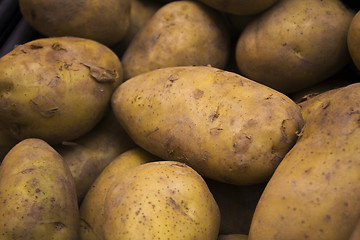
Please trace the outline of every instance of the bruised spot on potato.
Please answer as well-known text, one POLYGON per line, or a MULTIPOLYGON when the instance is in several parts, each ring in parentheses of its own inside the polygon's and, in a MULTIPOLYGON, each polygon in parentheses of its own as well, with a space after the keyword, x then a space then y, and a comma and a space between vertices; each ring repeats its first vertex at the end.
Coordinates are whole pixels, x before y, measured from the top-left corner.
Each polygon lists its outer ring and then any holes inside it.
POLYGON ((89 69, 91 77, 93 77, 97 82, 102 83, 115 82, 118 75, 116 72, 117 71, 112 71, 104 68, 100 66, 95 65, 90 63, 80 63, 89 69))
POLYGON ((200 90, 201 89, 196 89, 193 94, 193 95, 195 99, 199 99, 204 95, 204 91, 200 90))
POLYGON ((247 151, 252 143, 252 137, 245 134, 241 133, 236 135, 235 135, 233 139, 233 144, 234 152, 237 153, 243 153, 247 152, 247 151))

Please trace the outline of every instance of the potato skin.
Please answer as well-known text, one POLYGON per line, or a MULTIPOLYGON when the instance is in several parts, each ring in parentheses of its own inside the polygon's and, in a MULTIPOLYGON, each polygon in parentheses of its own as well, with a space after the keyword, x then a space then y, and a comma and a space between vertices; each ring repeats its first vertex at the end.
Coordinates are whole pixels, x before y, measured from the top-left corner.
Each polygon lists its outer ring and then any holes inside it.
POLYGON ((164 160, 174 160, 184 162, 193 168, 203 176, 232 184, 253 184, 266 181, 271 175, 283 157, 296 141, 297 133, 302 127, 300 108, 288 97, 274 90, 234 73, 207 66, 187 66, 185 67, 172 67, 155 70, 132 78, 125 82, 116 89, 112 97, 112 108, 116 117, 132 139, 141 147, 164 160))
POLYGON ((79 211, 77 203, 74 180, 68 167, 59 154, 48 144, 42 140, 38 139, 25 139, 13 147, 3 160, 0 169, 0 234, 2 240, 16 240, 38 239, 61 240, 78 240, 79 218, 79 211))
POLYGON ((350 61, 346 40, 348 29, 354 14, 352 10, 346 8, 340 0, 329 0, 325 1, 313 0, 281 0, 270 9, 261 14, 244 29, 239 38, 236 47, 236 60, 240 73, 249 78, 285 93, 293 93, 311 86, 333 75, 344 67, 350 61))
POLYGON ((39 32, 46 36, 51 37, 73 36, 90 39, 100 42, 109 46, 118 42, 125 36, 130 24, 130 14, 131 0, 108 0, 104 1, 98 0, 76 0, 78 1, 68 0, 61 1, 53 0, 19 0, 19 4, 21 12, 25 19, 39 32))
POLYGON ((7 128, 11 130, 14 137, 19 140, 32 137, 42 139, 51 144, 56 144, 78 138, 89 131, 100 121, 109 105, 110 97, 114 90, 121 82, 123 78, 122 65, 117 56, 107 47, 97 42, 87 39, 68 37, 38 39, 18 46, 12 51, 0 59, 0 112, 2 124, 7 128))
POLYGON ((215 67, 222 68, 227 64, 230 46, 230 40, 224 20, 220 14, 209 7, 201 3, 193 1, 175 1, 164 5, 158 9, 142 28, 138 32, 129 45, 121 59, 124 69, 124 79, 128 79, 145 72, 164 67, 196 65, 210 65, 215 67))
POLYGON ((306 239, 329 240, 339 240, 348 239, 360 216, 360 150, 360 130, 359 126, 360 112, 359 96, 360 98, 360 83, 356 83, 338 90, 323 106, 318 108, 305 123, 301 136, 295 145, 281 162, 266 187, 257 205, 251 225, 249 236, 249 240, 267 239, 271 240, 306 239))
POLYGON ((349 29, 347 35, 347 44, 352 61, 355 65, 358 70, 360 71, 360 47, 358 43, 359 43, 360 35, 360 11, 358 11, 351 21, 349 29))
POLYGON ((118 178, 109 189, 105 201, 105 205, 104 240, 121 239, 196 239, 217 240, 220 221, 220 215, 218 206, 202 177, 190 167, 182 163, 171 161, 154 161, 156 162, 146 163, 130 169, 118 178))

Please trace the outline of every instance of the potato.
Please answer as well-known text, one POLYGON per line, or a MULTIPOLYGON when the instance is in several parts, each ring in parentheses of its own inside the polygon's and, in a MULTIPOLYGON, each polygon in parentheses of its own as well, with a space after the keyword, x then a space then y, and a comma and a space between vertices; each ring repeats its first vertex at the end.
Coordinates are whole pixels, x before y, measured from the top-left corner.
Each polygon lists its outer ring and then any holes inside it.
POLYGON ((225 1, 221 0, 200 0, 200 2, 204 2, 203 3, 212 7, 220 11, 237 15, 250 15, 259 13, 266 10, 279 0, 254 0, 250 1, 246 0, 229 0, 225 1))
POLYGON ((105 209, 104 236, 104 240, 123 239, 196 239, 217 240, 220 221, 220 215, 218 206, 202 177, 193 169, 182 163, 171 161, 155 161, 157 162, 146 163, 130 169, 119 177, 110 187, 106 196, 104 208, 105 209))
POLYGON ((1 124, 11 130, 13 136, 19 140, 27 138, 40 138, 51 144, 55 144, 76 139, 89 131, 100 121, 109 105, 111 95, 116 87, 121 83, 123 75, 121 62, 115 54, 107 47, 97 42, 87 39, 68 37, 61 37, 57 38, 47 38, 37 39, 18 46, 0 59, 0 106, 1 124))
POLYGON ((98 0, 85 0, 79 1, 67 0, 63 1, 51 0, 19 0, 19 5, 22 15, 32 27, 43 35, 52 37, 71 36, 91 39, 107 45, 111 45, 117 43, 124 37, 128 30, 130 23, 130 16, 131 0, 108 0, 104 1, 98 0))
POLYGON ((160 68, 173 66, 196 65, 210 65, 221 68, 226 65, 230 48, 230 42, 229 37, 224 20, 220 14, 203 4, 192 1, 177 1, 166 4, 157 11, 139 31, 133 39, 124 53, 121 60, 124 68, 124 78, 127 79, 148 71, 160 68))
POLYGON ((117 119, 136 144, 164 160, 173 160, 183 162, 195 169, 201 175, 208 178, 234 184, 253 184, 267 181, 283 157, 293 145, 302 126, 302 121, 300 109, 293 101, 283 94, 234 73, 207 66, 186 66, 184 67, 169 67, 151 71, 132 78, 120 85, 115 91, 112 97, 112 108, 117 119))
POLYGON ((354 64, 359 71, 360 71, 360 47, 358 43, 359 43, 360 37, 360 11, 358 11, 355 15, 351 21, 350 26, 348 30, 347 37, 347 44, 351 59, 354 64))
POLYGON ((281 0, 270 9, 261 14, 249 24, 245 28, 239 37, 236 47, 236 60, 240 73, 249 78, 287 94, 302 90, 330 77, 342 69, 350 61, 346 40, 348 29, 354 14, 352 10, 346 8, 340 0, 315 1, 311 0, 281 0))
POLYGON ((329 240, 339 240, 348 239, 360 216, 360 130, 359 126, 360 112, 360 83, 355 83, 338 90, 324 105, 313 112, 311 117, 305 123, 301 136, 294 146, 281 162, 268 183, 256 207, 249 234, 249 240, 265 239, 270 240, 306 239, 329 240))
POLYGON ((68 167, 59 154, 48 144, 42 140, 33 138, 35 139, 26 139, 20 142, 11 149, 4 159, 1 165, 0 170, 0 234, 2 240, 27 240, 34 239, 39 240, 43 239, 64 240, 77 240, 79 227, 79 211, 77 203, 74 180, 68 167))
POLYGON ((135 147, 135 145, 116 120, 112 112, 113 111, 108 111, 101 123, 88 133, 72 142, 68 142, 55 146, 55 148, 65 160, 69 167, 73 177, 74 177, 78 199, 79 203, 80 203, 94 181, 111 161, 120 154, 131 148, 135 147))
POLYGON ((117 156, 101 173, 96 179, 89 190, 80 206, 80 215, 81 219, 80 224, 80 240, 104 240, 103 231, 104 223, 105 219, 104 212, 105 211, 104 206, 105 199, 109 188, 123 173, 127 172, 131 168, 154 160, 157 158, 140 148, 134 148, 117 156))

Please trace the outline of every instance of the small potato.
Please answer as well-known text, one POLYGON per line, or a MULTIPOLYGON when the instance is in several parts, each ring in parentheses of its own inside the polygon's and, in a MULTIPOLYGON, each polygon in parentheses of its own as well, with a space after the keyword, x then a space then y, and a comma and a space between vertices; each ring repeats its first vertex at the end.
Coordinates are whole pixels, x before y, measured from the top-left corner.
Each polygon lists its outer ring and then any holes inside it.
POLYGON ((316 109, 305 123, 302 133, 294 146, 281 162, 266 186, 257 205, 252 221, 249 234, 249 240, 277 240, 300 239, 333 240, 343 240, 349 238, 360 216, 360 129, 359 125, 360 113, 360 83, 355 83, 337 90, 326 102, 323 106, 316 109))
POLYGON ((60 1, 56 0, 19 0, 19 6, 22 14, 27 21, 39 32, 46 36, 52 37, 71 36, 80 37, 94 40, 107 45, 111 45, 117 43, 124 37, 128 30, 130 23, 130 14, 131 0, 80 0, 82 1, 64 0, 60 1))
POLYGON ((136 144, 164 160, 173 160, 186 163, 193 168, 203 176, 232 184, 253 184, 267 181, 279 163, 295 142, 302 126, 302 119, 300 109, 291 99, 279 92, 234 73, 207 66, 185 66, 164 68, 145 73, 132 78, 120 85, 115 91, 112 97, 112 108, 117 119, 136 144))
POLYGON ((19 140, 33 137, 42 139, 51 144, 55 144, 76 139, 91 130, 101 119, 109 106, 110 98, 114 90, 122 81, 123 75, 121 62, 115 54, 107 47, 97 42, 87 39, 68 37, 38 39, 18 46, 0 59, 0 106, 1 124, 11 130, 13 137, 19 140))
POLYGON ((80 240, 104 240, 103 231, 105 218, 104 214, 105 208, 104 202, 110 187, 123 174, 133 167, 155 160, 157 158, 140 148, 134 148, 123 153, 114 158, 111 162, 101 173, 96 179, 89 190, 80 206, 80 240))
POLYGON ((59 154, 48 144, 42 140, 38 139, 25 139, 13 147, 6 156, 3 161, 0 168, 0 235, 2 240, 28 240, 33 239, 40 240, 44 239, 63 240, 78 240, 79 218, 79 212, 76 195, 75 185, 70 170, 59 154))
POLYGON ((130 169, 119 177, 112 185, 109 189, 105 199, 104 210, 105 221, 103 226, 104 228, 104 240, 126 239, 197 239, 216 240, 218 235, 220 220, 220 213, 217 204, 202 177, 195 171, 185 164, 173 161, 154 161, 156 162, 146 163, 130 169))
POLYGON ((287 94, 302 90, 330 77, 339 71, 348 63, 350 59, 347 47, 346 38, 350 23, 354 15, 353 11, 349 9, 339 0, 328 0, 324 1, 312 0, 281 0, 271 8, 261 14, 249 24, 245 28, 238 39, 236 47, 236 62, 241 74, 253 80, 261 83, 287 94))
POLYGON ((203 4, 193 1, 174 1, 163 6, 155 12, 155 13, 139 31, 132 40, 122 57, 122 62, 124 69, 124 78, 127 79, 148 71, 160 68, 174 66, 201 65, 209 65, 221 68, 227 64, 230 46, 229 34, 223 17, 217 12, 203 4))

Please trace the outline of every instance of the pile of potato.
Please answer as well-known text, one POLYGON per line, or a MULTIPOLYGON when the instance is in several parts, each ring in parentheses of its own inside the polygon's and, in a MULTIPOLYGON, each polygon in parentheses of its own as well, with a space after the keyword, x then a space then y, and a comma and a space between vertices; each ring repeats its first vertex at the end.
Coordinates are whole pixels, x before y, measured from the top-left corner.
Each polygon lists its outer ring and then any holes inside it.
POLYGON ((17 46, 0 60, 0 240, 54 239, 59 240, 175 239, 220 240, 360 240, 360 8, 350 1, 332 0, 209 0, 187 1, 125 0, 98 1, 18 0, 22 15, 42 37, 17 46))

